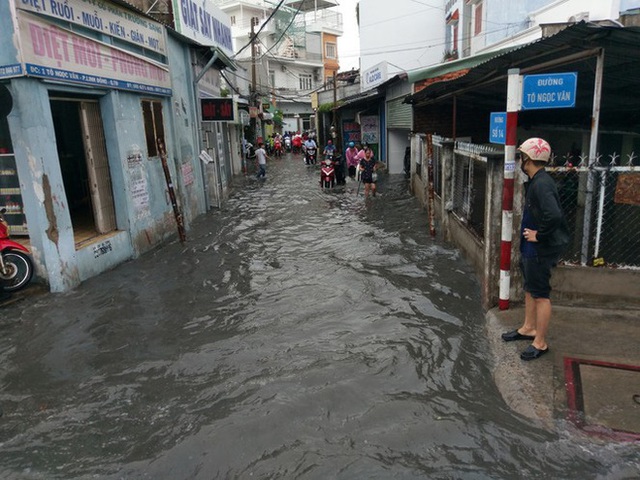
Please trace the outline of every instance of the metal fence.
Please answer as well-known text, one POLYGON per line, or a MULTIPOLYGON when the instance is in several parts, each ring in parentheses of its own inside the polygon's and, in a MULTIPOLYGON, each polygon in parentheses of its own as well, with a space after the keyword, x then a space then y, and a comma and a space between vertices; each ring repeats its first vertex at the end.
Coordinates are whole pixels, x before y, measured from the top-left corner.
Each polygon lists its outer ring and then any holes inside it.
MULTIPOLYGON (((547 170, 556 181, 563 209, 569 224, 572 240, 562 259, 563 263, 587 266, 607 266, 613 268, 640 268, 640 158, 632 153, 622 158, 616 154, 596 156, 594 162, 589 166, 587 157, 552 157, 547 170)), ((454 142, 452 155, 447 144, 452 140, 434 135, 432 166, 434 173, 434 194, 445 202, 445 210, 453 213, 480 241, 484 240, 488 158, 504 155, 502 148, 491 145, 480 145, 463 142, 454 142), (450 177, 443 175, 443 170, 450 168, 450 177)), ((412 149, 416 147, 416 174, 426 181, 428 163, 424 135, 416 135, 412 149)))
POLYGON ((564 212, 569 223, 572 239, 570 246, 563 256, 563 262, 573 264, 627 268, 640 268, 640 166, 634 165, 638 159, 634 154, 628 155, 624 162, 617 154, 605 156, 597 156, 595 163, 588 167, 586 157, 571 159, 565 157, 552 159, 552 164, 547 170, 555 178, 564 212), (577 160, 574 167, 572 160, 577 160), (557 163, 562 166, 553 166, 557 163))
POLYGON ((484 239, 485 225, 485 212, 487 181, 487 161, 488 155, 500 155, 501 151, 491 146, 474 144, 463 142, 456 142, 454 147, 453 166, 453 175, 452 210, 461 221, 475 234, 481 239, 484 239))

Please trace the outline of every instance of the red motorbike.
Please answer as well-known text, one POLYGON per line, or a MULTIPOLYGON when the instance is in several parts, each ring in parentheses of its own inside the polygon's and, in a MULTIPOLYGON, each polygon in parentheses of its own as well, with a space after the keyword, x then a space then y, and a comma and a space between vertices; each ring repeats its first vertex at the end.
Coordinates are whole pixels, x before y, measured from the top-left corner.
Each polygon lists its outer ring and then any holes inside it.
POLYGON ((3 208, 0 211, 0 276, 2 288, 9 293, 23 288, 28 284, 32 277, 34 269, 29 250, 24 246, 14 241, 9 238, 9 227, 7 222, 3 216, 7 209, 3 208))
POLYGON ((275 141, 274 144, 274 153, 276 157, 282 156, 283 152, 283 150, 282 143, 279 141, 275 141))
POLYGON ((322 189, 329 189, 334 187, 335 183, 335 163, 331 157, 327 157, 322 163, 320 171, 320 184, 322 189))

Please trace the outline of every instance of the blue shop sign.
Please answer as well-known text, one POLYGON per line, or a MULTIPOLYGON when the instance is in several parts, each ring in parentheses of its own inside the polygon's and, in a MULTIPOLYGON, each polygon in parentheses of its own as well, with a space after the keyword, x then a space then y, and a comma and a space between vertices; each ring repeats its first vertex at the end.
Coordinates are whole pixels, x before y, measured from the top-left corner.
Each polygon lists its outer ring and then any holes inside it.
POLYGON ((506 144, 506 132, 507 116, 506 112, 492 112, 490 115, 490 134, 489 139, 490 143, 501 144, 503 145, 506 144))
POLYGON ((569 72, 565 73, 548 74, 530 75, 525 75, 523 78, 522 110, 560 108, 570 108, 575 107, 575 102, 577 83, 577 72, 569 72))

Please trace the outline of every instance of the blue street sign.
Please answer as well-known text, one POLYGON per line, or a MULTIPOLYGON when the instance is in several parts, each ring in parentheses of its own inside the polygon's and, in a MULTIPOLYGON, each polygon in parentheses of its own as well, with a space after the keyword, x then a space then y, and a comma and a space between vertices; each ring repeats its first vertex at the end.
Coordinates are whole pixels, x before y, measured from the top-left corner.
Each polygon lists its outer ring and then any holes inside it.
POLYGON ((533 75, 525 75, 523 78, 522 110, 557 108, 571 108, 575 106, 575 100, 577 84, 577 72, 562 73, 533 75))
POLYGON ((490 143, 503 144, 503 146, 506 142, 506 132, 507 116, 506 112, 492 112, 490 115, 490 135, 489 139, 490 143))

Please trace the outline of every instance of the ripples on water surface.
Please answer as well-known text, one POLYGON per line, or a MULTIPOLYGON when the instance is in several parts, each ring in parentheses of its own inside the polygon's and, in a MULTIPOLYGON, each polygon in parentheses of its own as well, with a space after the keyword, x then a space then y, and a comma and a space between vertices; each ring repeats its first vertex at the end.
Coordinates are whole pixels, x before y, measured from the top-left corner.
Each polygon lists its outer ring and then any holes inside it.
POLYGON ((383 178, 380 196, 367 202, 351 183, 344 192, 322 193, 316 185, 317 173, 290 157, 272 162, 265 183, 239 177, 236 191, 220 210, 201 217, 192 225, 186 245, 173 243, 89 281, 70 294, 48 296, 31 305, 6 307, 0 332, 1 400, 6 415, 0 420, 0 477, 5 478, 144 478, 161 479, 262 478, 341 479, 504 478, 633 478, 639 471, 638 450, 629 445, 605 445, 567 434, 549 433, 509 410, 494 387, 477 283, 470 268, 457 251, 428 236, 427 217, 407 191, 403 178, 383 178))

